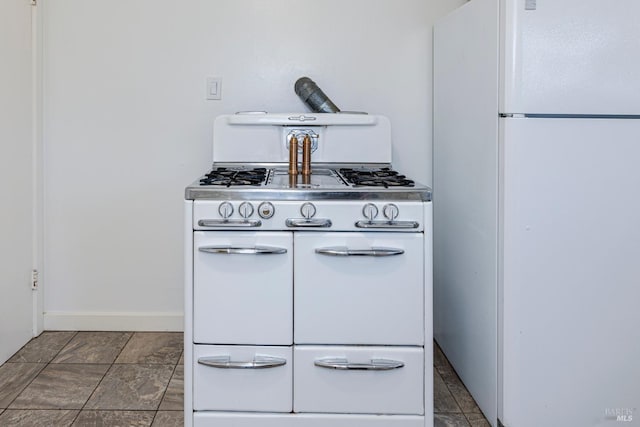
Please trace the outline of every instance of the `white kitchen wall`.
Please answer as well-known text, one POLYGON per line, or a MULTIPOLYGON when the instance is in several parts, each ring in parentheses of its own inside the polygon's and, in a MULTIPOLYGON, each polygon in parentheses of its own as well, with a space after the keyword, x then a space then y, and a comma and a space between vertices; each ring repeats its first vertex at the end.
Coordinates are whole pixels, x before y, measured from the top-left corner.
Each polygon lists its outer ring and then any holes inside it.
POLYGON ((44 96, 45 195, 45 329, 181 329, 182 306, 182 189, 211 165, 211 126, 216 115, 244 110, 307 111, 292 89, 300 76, 311 76, 342 110, 356 110, 389 116, 393 125, 394 166, 420 181, 431 183, 431 23, 465 0, 82 0, 45 1, 44 96), (222 101, 205 101, 205 78, 211 76, 222 77, 222 101))

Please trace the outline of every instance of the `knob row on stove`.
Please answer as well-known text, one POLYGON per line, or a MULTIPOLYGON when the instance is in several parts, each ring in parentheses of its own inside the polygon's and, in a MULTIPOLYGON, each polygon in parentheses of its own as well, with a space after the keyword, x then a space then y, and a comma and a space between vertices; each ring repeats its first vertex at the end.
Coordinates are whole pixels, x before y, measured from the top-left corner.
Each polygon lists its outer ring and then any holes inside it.
MULTIPOLYGON (((258 214, 261 218, 266 219, 272 218, 275 212, 275 208, 273 204, 269 202, 262 202, 258 207, 258 214)), ((384 205, 382 209, 384 217, 390 221, 394 221, 399 216, 399 209, 397 205, 389 203, 384 205)), ((366 203, 363 208, 362 213, 367 220, 372 221, 378 216, 379 211, 377 206, 372 203, 366 203)), ((246 219, 251 217, 255 211, 254 206, 249 202, 242 202, 238 207, 238 212, 241 217, 246 219)), ((301 205, 300 212, 303 218, 310 219, 316 215, 316 208, 313 203, 307 202, 301 205)), ((223 202, 218 206, 218 211, 221 217, 226 219, 231 217, 234 211, 233 205, 229 202, 223 202)))
MULTIPOLYGON (((262 202, 258 207, 258 214, 261 218, 266 219, 272 218, 275 212, 275 208, 271 202, 262 202)), ((254 212, 254 206, 249 202, 242 202, 238 208, 238 212, 241 217, 246 219, 252 216, 254 212)), ((218 208, 218 212, 222 218, 226 219, 231 217, 234 211, 233 205, 229 202, 222 202, 218 208)), ((316 213, 316 207, 311 203, 307 202, 302 205, 300 209, 300 213, 304 218, 309 219, 313 217, 316 213)))
MULTIPOLYGON (((262 202, 258 207, 258 214, 261 218, 266 219, 270 218, 275 214, 275 209, 272 203, 268 202, 262 202)), ((246 219, 252 216, 255 210, 253 205, 249 202, 242 202, 238 208, 238 212, 241 217, 246 219)), ((223 202, 218 206, 218 211, 221 217, 226 219, 231 217, 234 211, 233 205, 229 202, 223 202)))
MULTIPOLYGON (((399 209, 397 205, 393 204, 387 204, 383 206, 382 210, 384 217, 390 221, 394 221, 398 217, 399 213, 399 209)), ((365 218, 372 222, 376 218, 379 213, 378 208, 375 204, 371 203, 367 203, 363 208, 362 212, 365 218)))

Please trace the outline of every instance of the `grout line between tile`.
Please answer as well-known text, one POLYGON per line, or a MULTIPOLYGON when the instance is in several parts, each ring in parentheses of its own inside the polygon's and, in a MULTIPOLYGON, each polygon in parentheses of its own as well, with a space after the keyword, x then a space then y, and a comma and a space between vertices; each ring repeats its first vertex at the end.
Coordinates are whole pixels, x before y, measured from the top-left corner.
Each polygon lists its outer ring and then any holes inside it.
POLYGON ((122 353, 128 344, 133 338, 136 333, 135 331, 129 331, 131 334, 129 338, 124 344, 121 349, 116 356, 111 364, 112 365, 116 364, 116 362, 119 357, 122 353))
POLYGON ((40 374, 49 364, 50 363, 46 363, 28 383, 22 388, 20 390, 16 395, 6 406, 5 410, 10 408, 10 407, 15 401, 26 389, 40 374))
MULTIPOLYGON (((69 339, 62 345, 60 349, 48 362, 44 363, 44 365, 37 373, 16 395, 6 406, 5 410, 9 408, 15 401, 32 383, 51 363, 70 341, 77 335, 77 331, 72 331, 74 332, 69 339)), ((20 351, 34 339, 33 337, 32 339, 13 355, 10 357, 12 357, 20 351)), ((43 363, 41 362, 31 362, 34 363, 43 363)))
POLYGON ((134 332, 131 332, 131 335, 128 340, 124 344, 119 352, 113 360, 109 365, 109 368, 105 372, 100 380, 96 385, 92 392, 86 400, 83 405, 78 412, 71 425, 78 419, 82 411, 85 410, 87 404, 93 396, 100 385, 106 376, 112 369, 115 362, 126 346, 133 336, 134 332))

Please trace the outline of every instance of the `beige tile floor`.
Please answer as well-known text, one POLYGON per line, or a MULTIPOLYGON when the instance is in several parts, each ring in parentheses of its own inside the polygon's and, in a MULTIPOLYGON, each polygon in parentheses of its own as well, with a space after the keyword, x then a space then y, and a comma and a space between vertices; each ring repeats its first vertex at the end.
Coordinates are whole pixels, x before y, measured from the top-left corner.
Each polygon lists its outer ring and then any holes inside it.
MULTIPOLYGON (((0 367, 0 426, 56 427, 63 426, 135 426, 170 427, 183 425, 183 380, 182 333, 144 332, 67 332, 47 331, 31 341, 0 367)), ((489 424, 439 348, 434 346, 434 423, 436 427, 487 427, 489 424)))
POLYGON ((183 386, 182 333, 133 332, 59 332, 47 331, 31 341, 0 367, 0 426, 144 426, 183 426, 183 386))
POLYGON ((442 352, 434 341, 434 427, 491 427, 480 410, 473 398, 467 390, 442 352))

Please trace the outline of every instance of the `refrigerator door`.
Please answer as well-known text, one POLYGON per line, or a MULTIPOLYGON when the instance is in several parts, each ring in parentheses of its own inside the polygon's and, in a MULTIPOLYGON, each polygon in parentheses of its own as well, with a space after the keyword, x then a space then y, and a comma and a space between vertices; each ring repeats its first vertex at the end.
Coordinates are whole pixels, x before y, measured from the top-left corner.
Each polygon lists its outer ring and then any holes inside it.
POLYGON ((529 427, 550 426, 611 426, 622 420, 629 426, 640 426, 640 332, 640 200, 639 196, 640 120, 511 118, 501 120, 503 171, 501 189, 503 208, 503 284, 501 288, 503 323, 503 408, 500 418, 505 426, 529 427))
POLYGON ((502 78, 503 88, 501 113, 553 114, 640 115, 640 58, 637 54, 640 50, 640 27, 637 23, 637 18, 640 14, 640 2, 636 0, 603 1, 599 0, 505 0, 502 4, 504 20, 502 24, 503 43, 502 78))

